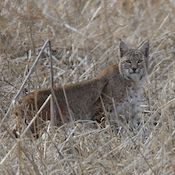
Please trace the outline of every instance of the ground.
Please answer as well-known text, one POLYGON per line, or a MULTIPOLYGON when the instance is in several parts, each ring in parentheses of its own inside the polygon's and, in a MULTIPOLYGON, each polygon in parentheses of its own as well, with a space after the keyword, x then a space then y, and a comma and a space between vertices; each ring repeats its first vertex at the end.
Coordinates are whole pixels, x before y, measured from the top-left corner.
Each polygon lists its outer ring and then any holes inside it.
MULTIPOLYGON (((110 0, 106 1, 98 0, 67 0, 33 1, 35 0, 21 1, 7 0, 0 2, 0 113, 1 120, 0 125, 0 174, 111 174, 116 174, 121 175, 125 174, 166 175, 173 175, 175 171, 175 136, 174 132, 175 128, 175 104, 174 100, 175 88, 175 68, 174 64, 175 50, 175 5, 174 1, 152 0, 126 0, 120 1, 110 0), (3 120, 5 114, 8 110, 13 98, 19 90, 39 51, 44 43, 48 38, 51 42, 54 56, 53 62, 54 80, 55 85, 59 85, 72 82, 74 83, 86 79, 90 79, 94 77, 104 68, 110 63, 118 63, 118 47, 120 38, 134 47, 145 40, 149 39, 150 43, 150 50, 148 84, 145 87, 145 94, 148 100, 148 106, 144 107, 141 117, 144 123, 141 129, 134 132, 126 132, 116 135, 112 132, 110 127, 94 129, 89 121, 79 124, 75 123, 74 127, 65 125, 51 132, 49 123, 45 133, 37 140, 32 140, 26 136, 21 139, 15 139, 11 133, 15 123, 11 110, 8 116, 3 120), (65 134, 64 129, 70 130, 65 134)), ((19 99, 28 91, 40 88, 44 88, 50 86, 50 67, 47 57, 43 54, 31 76, 20 95, 19 99)))

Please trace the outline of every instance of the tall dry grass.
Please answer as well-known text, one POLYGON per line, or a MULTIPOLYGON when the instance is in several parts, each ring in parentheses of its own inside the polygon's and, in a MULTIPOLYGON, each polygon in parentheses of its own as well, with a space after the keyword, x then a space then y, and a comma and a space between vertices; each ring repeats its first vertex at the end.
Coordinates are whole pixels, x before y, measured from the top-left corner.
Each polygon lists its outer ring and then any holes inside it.
MULTIPOLYGON (((118 44, 120 38, 134 46, 146 39, 149 39, 151 45, 149 82, 145 88, 149 106, 143 107, 144 111, 141 115, 144 124, 142 128, 134 134, 132 133, 123 133, 120 135, 114 135, 111 131, 110 127, 96 129, 92 129, 89 122, 78 124, 65 135, 64 128, 68 129, 69 126, 65 125, 56 129, 56 132, 50 132, 50 125, 48 122, 47 132, 39 139, 34 141, 26 137, 16 140, 11 132, 16 120, 10 114, 4 122, 0 122, 0 174, 118 174, 171 175, 175 174, 175 159, 174 148, 175 110, 174 106, 175 80, 174 62, 175 32, 175 4, 173 0, 169 0, 165 1, 161 0, 124 0, 120 1, 110 0, 63 0, 37 1, 31 0, 21 1, 8 0, 0 2, 0 113, 1 119, 5 116, 12 99, 18 91, 38 53, 40 48, 47 39, 51 40, 53 49, 53 67, 55 84, 59 85, 69 82, 75 82, 94 77, 109 63, 118 61, 118 44)), ((43 55, 34 72, 27 83, 22 93, 23 94, 33 89, 41 88, 50 86, 50 69, 48 59, 43 55)))

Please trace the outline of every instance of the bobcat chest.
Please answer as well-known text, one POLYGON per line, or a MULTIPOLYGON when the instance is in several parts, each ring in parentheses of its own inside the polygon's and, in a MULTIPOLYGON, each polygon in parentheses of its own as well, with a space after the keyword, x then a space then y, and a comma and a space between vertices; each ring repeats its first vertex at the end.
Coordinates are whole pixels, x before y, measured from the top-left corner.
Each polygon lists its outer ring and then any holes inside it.
MULTIPOLYGON (((112 121, 112 123, 115 123, 118 119, 123 122, 126 123, 134 123, 135 126, 135 121, 139 120, 138 119, 139 114, 141 111, 141 105, 143 101, 143 89, 139 87, 131 87, 126 89, 126 95, 122 98, 124 99, 120 99, 120 102, 116 103, 113 106, 113 110, 111 110, 110 115, 110 121, 112 121)), ((115 99, 114 97, 114 101, 115 103, 115 99)))
POLYGON ((127 94, 124 98, 116 107, 117 113, 120 115, 125 115, 130 117, 134 117, 133 115, 139 112, 139 108, 141 100, 141 94, 142 94, 140 89, 138 90, 132 89, 132 88, 128 90, 127 94))

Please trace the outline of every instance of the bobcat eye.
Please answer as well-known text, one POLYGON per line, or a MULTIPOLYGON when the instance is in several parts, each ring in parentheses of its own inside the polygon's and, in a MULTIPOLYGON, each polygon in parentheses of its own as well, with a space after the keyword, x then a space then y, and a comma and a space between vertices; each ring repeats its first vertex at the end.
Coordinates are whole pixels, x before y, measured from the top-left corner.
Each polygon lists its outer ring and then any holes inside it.
POLYGON ((131 64, 131 61, 130 60, 126 60, 127 63, 131 64))
POLYGON ((138 64, 142 62, 144 60, 138 60, 138 64))

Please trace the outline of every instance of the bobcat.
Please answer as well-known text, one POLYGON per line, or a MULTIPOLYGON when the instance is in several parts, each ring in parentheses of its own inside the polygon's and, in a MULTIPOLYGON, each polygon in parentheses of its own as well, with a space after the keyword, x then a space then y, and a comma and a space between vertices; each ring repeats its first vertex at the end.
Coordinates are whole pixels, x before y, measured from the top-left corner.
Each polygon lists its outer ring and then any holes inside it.
MULTIPOLYGON (((146 71, 148 62, 149 50, 149 42, 145 41, 141 46, 135 49, 130 48, 122 41, 120 41, 119 49, 120 51, 120 59, 119 64, 109 65, 100 75, 95 78, 91 80, 86 80, 79 83, 72 84, 66 85, 64 87, 58 87, 54 88, 54 92, 56 97, 58 107, 56 107, 56 116, 58 120, 58 124, 59 126, 66 122, 70 122, 70 114, 73 120, 95 120, 99 123, 101 121, 105 111, 110 114, 109 119, 111 123, 116 122, 116 117, 113 112, 115 107, 118 116, 121 120, 125 121, 134 120, 134 119, 138 112, 139 106, 139 100, 140 92, 142 81, 146 75, 146 71)), ((52 90, 48 89, 43 89, 32 92, 27 95, 23 97, 19 104, 14 109, 13 114, 16 116, 17 122, 15 133, 21 126, 24 118, 26 123, 29 123, 36 113, 37 111, 42 105, 50 94, 52 90)), ((44 123, 51 118, 50 115, 50 104, 48 102, 30 128, 33 134, 38 137, 39 131, 44 127, 44 123)))

